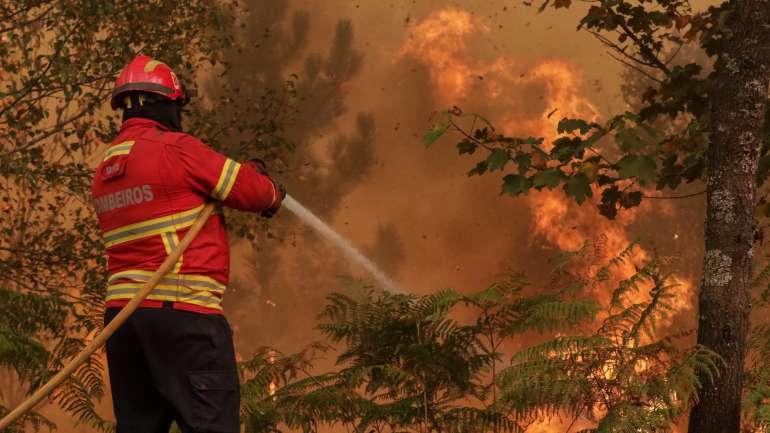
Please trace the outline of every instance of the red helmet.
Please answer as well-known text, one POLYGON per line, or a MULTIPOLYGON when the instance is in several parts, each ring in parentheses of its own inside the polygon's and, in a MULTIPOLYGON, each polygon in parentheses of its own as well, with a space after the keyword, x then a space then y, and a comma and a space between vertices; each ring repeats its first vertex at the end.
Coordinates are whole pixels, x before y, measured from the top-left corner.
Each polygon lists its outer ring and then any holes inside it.
POLYGON ((187 97, 184 88, 171 68, 165 64, 148 56, 139 55, 125 67, 117 79, 112 92, 111 105, 113 111, 119 107, 120 97, 129 92, 148 92, 162 95, 172 100, 182 99, 186 101, 187 97))

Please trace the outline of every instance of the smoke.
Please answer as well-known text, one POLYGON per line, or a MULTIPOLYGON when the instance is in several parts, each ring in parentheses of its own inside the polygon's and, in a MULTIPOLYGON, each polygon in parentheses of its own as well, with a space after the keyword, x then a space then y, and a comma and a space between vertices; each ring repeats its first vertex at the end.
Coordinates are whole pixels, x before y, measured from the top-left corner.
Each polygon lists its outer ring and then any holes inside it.
MULTIPOLYGON (((491 176, 469 178, 464 175, 475 162, 458 157, 445 141, 429 151, 422 148, 419 138, 430 124, 432 113, 456 105, 470 112, 484 113, 508 134, 553 136, 558 119, 572 116, 599 120, 624 104, 619 93, 619 66, 603 58, 601 45, 573 29, 578 11, 537 16, 533 10, 497 2, 481 5, 471 2, 403 4, 363 4, 254 1, 244 18, 245 30, 240 36, 248 49, 235 55, 237 76, 254 84, 254 88, 280 87, 287 75, 296 74, 300 103, 288 133, 298 146, 294 153, 281 156, 285 168, 279 175, 292 194, 394 274, 395 279, 420 294, 447 286, 470 291, 488 285, 502 268, 526 269, 535 280, 547 272, 546 258, 556 249, 575 249, 588 240, 599 240, 606 258, 640 237, 647 238, 646 248, 678 246, 674 253, 699 249, 676 239, 697 239, 697 227, 673 221, 680 210, 676 205, 649 203, 610 222, 599 216, 593 203, 573 204, 560 191, 535 193, 522 199, 499 197, 499 179, 491 176)), ((228 308, 242 348, 259 344, 298 346, 313 338, 312 320, 326 294, 339 288, 338 276, 350 274, 367 277, 293 217, 281 214, 271 225, 272 239, 261 239, 254 245, 238 244, 234 261, 234 291, 229 296, 228 308)), ((691 290, 683 287, 681 309, 690 302, 691 290)), ((692 286, 694 272, 687 271, 679 278, 692 286)), ((696 216, 700 210, 685 205, 684 209, 696 216)))
MULTIPOLYGON (((400 54, 415 59, 429 71, 429 80, 435 100, 445 106, 470 106, 474 111, 488 114, 506 134, 543 136, 548 143, 555 139, 558 121, 563 118, 580 118, 592 121, 601 121, 601 113, 590 97, 584 93, 582 73, 567 59, 520 59, 499 55, 487 60, 476 58, 470 47, 476 35, 487 35, 490 31, 484 20, 475 18, 471 12, 457 9, 444 9, 433 13, 413 25, 400 54)), ((630 226, 639 220, 660 211, 647 203, 638 209, 623 212, 617 220, 611 221, 598 216, 596 207, 591 202, 580 207, 558 190, 531 193, 524 199, 529 209, 528 224, 531 228, 528 245, 541 242, 561 250, 576 250, 589 240, 600 246, 596 260, 606 261, 635 241, 641 234, 632 233, 630 226)), ((676 313, 689 311, 693 285, 686 278, 674 277, 680 282, 678 302, 674 305, 676 313)), ((621 278, 630 277, 635 271, 634 264, 628 262, 622 271, 621 278)), ((649 259, 651 254, 644 248, 640 248, 636 255, 637 262, 649 259)), ((609 287, 601 287, 596 294, 605 302, 609 300, 609 287)), ((594 189, 595 196, 600 196, 599 191, 594 189)))
MULTIPOLYGON (((554 137, 557 122, 563 117, 580 117, 599 121, 626 108, 621 93, 621 67, 603 55, 603 48, 587 34, 574 32, 580 7, 557 15, 499 1, 369 2, 252 1, 249 13, 240 18, 247 25, 239 37, 245 50, 235 54, 237 75, 257 89, 278 88, 294 73, 300 101, 287 133, 298 144, 294 153, 278 155, 273 163, 281 168, 278 176, 297 199, 320 216, 412 292, 425 293, 449 286, 465 292, 485 287, 504 269, 525 270, 534 281, 543 281, 549 270, 547 259, 558 249, 576 249, 587 240, 595 242, 597 259, 608 258, 640 237, 644 240, 639 259, 658 253, 682 256, 680 298, 669 324, 687 329, 695 326, 689 310, 700 261, 700 227, 702 204, 691 202, 650 202, 611 221, 599 216, 594 201, 578 206, 559 191, 545 191, 514 199, 499 196, 500 179, 493 175, 469 178, 465 174, 476 161, 457 156, 448 138, 427 151, 419 141, 435 113, 455 105, 485 115, 508 134, 554 137)), ((288 352, 320 337, 312 325, 327 293, 341 289, 340 275, 369 276, 289 213, 283 212, 270 224, 271 235, 253 243, 237 241, 233 257, 233 290, 226 296, 226 310, 236 332, 238 350, 246 357, 254 346, 268 344, 288 352)), ((607 287, 594 287, 594 294, 605 300, 607 287)))

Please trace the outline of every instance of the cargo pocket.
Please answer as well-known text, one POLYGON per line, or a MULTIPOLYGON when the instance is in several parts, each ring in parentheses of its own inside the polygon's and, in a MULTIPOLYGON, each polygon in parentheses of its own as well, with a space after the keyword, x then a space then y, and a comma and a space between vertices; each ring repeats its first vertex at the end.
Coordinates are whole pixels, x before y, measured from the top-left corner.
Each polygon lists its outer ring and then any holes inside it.
POLYGON ((233 370, 220 370, 218 371, 197 371, 189 373, 190 382, 193 389, 193 401, 191 425, 197 431, 223 433, 239 433, 239 397, 238 390, 239 386, 237 372, 233 370))

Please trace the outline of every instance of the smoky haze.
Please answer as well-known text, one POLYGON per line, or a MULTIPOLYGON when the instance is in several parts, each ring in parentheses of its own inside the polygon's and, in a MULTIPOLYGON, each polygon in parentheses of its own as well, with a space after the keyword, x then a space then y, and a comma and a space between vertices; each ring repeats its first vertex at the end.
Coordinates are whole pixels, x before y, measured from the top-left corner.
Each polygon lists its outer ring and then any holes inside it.
MULTIPOLYGON (((603 241, 608 255, 639 237, 644 240, 645 254, 656 252, 683 258, 677 277, 684 283, 679 312, 688 310, 699 264, 702 205, 699 199, 679 202, 652 202, 611 222, 599 217, 594 200, 579 206, 563 198, 561 192, 542 192, 518 200, 499 196, 499 176, 466 177, 475 160, 458 157, 449 138, 426 150, 420 140, 438 111, 457 105, 467 112, 482 113, 510 134, 554 136, 556 121, 568 115, 600 120, 627 108, 621 90, 625 72, 588 33, 574 31, 582 8, 538 14, 535 8, 509 1, 412 1, 390 2, 340 1, 252 1, 249 12, 238 18, 244 23, 238 39, 250 48, 232 59, 245 88, 278 87, 293 73, 300 101, 287 135, 298 144, 294 153, 281 155, 275 163, 291 194, 364 251, 402 286, 417 294, 449 287, 464 291, 484 288, 504 269, 526 270, 532 279, 542 278, 548 271, 547 259, 558 248, 575 248, 588 239, 603 241)), ((233 264, 234 283, 226 307, 234 327, 240 354, 248 356, 251 348, 266 344, 290 352, 319 337, 312 325, 327 293, 344 288, 339 276, 369 277, 286 211, 271 223, 272 239, 236 243, 233 264)))
MULTIPOLYGON (((548 259, 559 248, 575 248, 588 239, 601 243, 607 255, 641 237, 645 254, 659 253, 681 257, 676 276, 683 284, 677 313, 669 321, 674 326, 693 329, 693 290, 698 284, 702 242, 703 200, 652 201, 612 222, 599 217, 595 197, 580 207, 563 198, 560 191, 536 193, 516 199, 500 196, 500 176, 466 177, 476 160, 458 156, 449 137, 426 150, 420 139, 440 111, 454 106, 484 115, 509 134, 553 136, 557 120, 570 115, 601 120, 628 108, 622 89, 638 78, 606 55, 606 49, 588 34, 574 30, 585 6, 537 14, 537 7, 507 0, 412 0, 390 1, 342 0, 247 0, 248 9, 239 11, 236 39, 243 50, 227 53, 233 68, 229 77, 243 94, 260 95, 267 89, 282 90, 291 78, 298 96, 284 135, 297 145, 294 151, 261 156, 269 161, 271 169, 297 199, 365 253, 404 288, 419 295, 450 286, 464 292, 488 287, 506 269, 525 271, 534 282, 547 283, 548 259)), ((265 344, 290 353, 321 337, 313 325, 328 293, 345 289, 344 276, 373 279, 285 209, 270 222, 270 237, 263 235, 254 242, 233 239, 232 285, 225 299, 225 311, 235 332, 237 352, 243 359, 265 344)), ((211 77, 201 84, 202 94, 216 95, 221 84, 211 77)), ((62 431, 76 431, 61 414, 52 412, 62 431)), ((319 370, 333 365, 333 353, 319 363, 319 370)), ((109 399, 104 399, 101 412, 110 414, 109 399)), ((223 111, 221 117, 243 115, 235 111, 223 111)), ((553 432, 545 426, 533 432, 553 432)))
MULTIPOLYGON (((299 108, 287 132, 298 148, 275 161, 292 196, 311 209, 382 267, 402 287, 418 295, 449 287, 468 292, 489 286, 500 272, 508 269, 524 271, 547 291, 548 259, 560 248, 577 248, 587 239, 601 244, 599 259, 606 258, 641 237, 644 257, 655 253, 680 256, 676 277, 682 283, 676 311, 667 324, 687 329, 695 326, 691 309, 700 261, 703 206, 701 200, 648 202, 611 222, 598 215, 596 196, 579 207, 562 196, 561 191, 535 193, 516 199, 500 196, 500 176, 466 177, 476 160, 458 156, 449 137, 426 150, 420 139, 440 111, 457 105, 467 112, 479 112, 510 134, 553 137, 558 120, 572 115, 599 121, 628 108, 622 85, 638 79, 605 54, 605 49, 587 33, 574 31, 582 9, 538 14, 535 8, 509 1, 412 1, 390 2, 340 1, 254 2, 240 40, 254 42, 254 52, 238 57, 243 76, 256 86, 281 86, 285 77, 296 74, 299 108)), ((239 356, 248 357, 256 346, 269 345, 289 353, 321 337, 312 326, 328 292, 346 290, 340 275, 374 280, 288 212, 283 212, 270 225, 275 238, 237 243, 233 257, 233 290, 226 298, 226 310, 234 328, 239 356)), ((316 365, 320 371, 333 366, 333 352, 316 365)), ((557 423, 534 427, 533 432, 553 433, 557 423)), ((596 287, 594 295, 606 300, 608 287, 596 287)))

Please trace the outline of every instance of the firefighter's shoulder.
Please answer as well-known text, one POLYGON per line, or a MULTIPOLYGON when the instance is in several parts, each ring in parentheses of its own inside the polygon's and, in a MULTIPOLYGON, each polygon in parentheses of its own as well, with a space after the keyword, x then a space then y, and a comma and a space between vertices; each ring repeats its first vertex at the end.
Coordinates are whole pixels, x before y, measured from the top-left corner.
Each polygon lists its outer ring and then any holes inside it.
POLYGON ((214 150, 201 140, 195 136, 184 132, 164 132, 165 137, 163 141, 167 143, 167 146, 179 151, 183 151, 186 153, 200 151, 210 152, 214 150))

